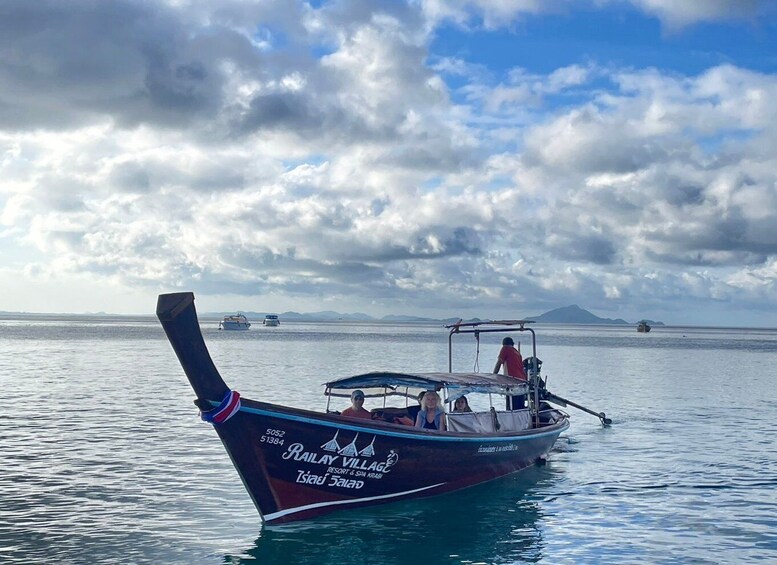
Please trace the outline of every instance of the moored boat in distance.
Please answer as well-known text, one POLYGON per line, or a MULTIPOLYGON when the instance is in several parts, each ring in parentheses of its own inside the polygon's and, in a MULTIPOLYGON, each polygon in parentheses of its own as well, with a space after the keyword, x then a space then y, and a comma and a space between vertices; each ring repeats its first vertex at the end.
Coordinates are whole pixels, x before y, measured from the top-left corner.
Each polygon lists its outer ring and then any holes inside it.
MULTIPOLYGON (((303 520, 334 511, 450 492, 514 473, 548 455, 560 434, 570 426, 567 414, 548 405, 544 400, 560 404, 566 400, 547 393, 539 373, 541 363, 536 354, 536 336, 526 321, 457 323, 449 327, 449 372, 433 373, 374 372, 325 382, 326 409, 319 412, 245 399, 226 385, 211 359, 199 327, 192 293, 160 294, 156 313, 193 389, 203 419, 212 423, 264 521, 271 524, 303 520), (451 339, 456 333, 478 334, 491 331, 530 332, 533 356, 525 361, 529 382, 491 373, 451 373, 451 339), (449 407, 459 396, 481 394, 484 403, 501 396, 529 395, 529 409, 501 410, 491 405, 489 410, 447 414, 448 430, 437 431, 406 425, 410 405, 422 391, 438 391, 449 407), (372 419, 348 417, 329 409, 330 398, 345 400, 357 389, 381 406, 371 411, 372 419)), ((603 424, 611 421, 601 414, 568 402, 599 417, 603 424)))
POLYGON ((280 321, 278 315, 272 314, 267 314, 263 321, 263 325, 269 327, 275 327, 280 325, 280 321))
POLYGON ((219 329, 228 330, 248 330, 251 325, 248 321, 245 315, 238 313, 237 314, 225 316, 223 320, 219 324, 219 329))
POLYGON ((638 323, 637 327, 637 331, 640 333, 646 333, 650 332, 651 328, 651 327, 646 320, 642 320, 638 323))

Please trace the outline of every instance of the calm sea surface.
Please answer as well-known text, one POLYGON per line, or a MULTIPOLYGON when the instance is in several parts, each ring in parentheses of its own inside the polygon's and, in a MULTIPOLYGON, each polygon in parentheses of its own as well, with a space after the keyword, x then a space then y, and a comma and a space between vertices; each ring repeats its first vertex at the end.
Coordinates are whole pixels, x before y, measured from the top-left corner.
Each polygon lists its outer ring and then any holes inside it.
MULTIPOLYGON (((610 415, 615 424, 604 430, 595 418, 570 408, 572 423, 545 464, 493 483, 437 498, 344 512, 301 524, 265 528, 212 428, 198 419, 192 392, 158 322, 153 318, 17 317, 0 317, 0 563, 417 563, 744 563, 777 562, 777 331, 658 327, 646 335, 629 328, 538 326, 538 350, 550 391, 610 415)), ((227 382, 245 397, 319 410, 324 408, 321 383, 331 378, 375 370, 438 371, 447 369, 447 334, 441 327, 375 324, 285 324, 275 329, 255 324, 249 332, 218 332, 217 321, 203 321, 203 332, 215 362, 227 382)), ((460 335, 453 369, 491 371, 498 349, 496 336, 485 336, 477 360, 474 342, 460 335)))

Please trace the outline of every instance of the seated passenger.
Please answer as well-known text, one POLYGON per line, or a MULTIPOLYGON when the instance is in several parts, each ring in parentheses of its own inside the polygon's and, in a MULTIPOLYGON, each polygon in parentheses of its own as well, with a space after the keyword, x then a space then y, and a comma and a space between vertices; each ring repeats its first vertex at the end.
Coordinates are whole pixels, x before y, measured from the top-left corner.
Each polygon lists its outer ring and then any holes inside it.
POLYGON ((365 397, 363 391, 359 390, 354 390, 351 395, 352 406, 342 411, 341 415, 350 417, 372 419, 372 414, 363 407, 365 397))
POLYGON ((423 391, 418 394, 417 398, 418 402, 418 406, 411 406, 407 408, 408 417, 413 421, 410 425, 414 425, 417 419, 418 414, 422 408, 423 398, 427 391, 423 391))
POLYGON ((467 400, 466 396, 462 396, 457 398, 454 404, 454 412, 460 413, 465 412, 472 412, 467 400))
POLYGON ((417 428, 437 430, 447 430, 445 414, 441 404, 440 395, 434 391, 429 391, 423 397, 422 407, 417 416, 415 426, 417 428))

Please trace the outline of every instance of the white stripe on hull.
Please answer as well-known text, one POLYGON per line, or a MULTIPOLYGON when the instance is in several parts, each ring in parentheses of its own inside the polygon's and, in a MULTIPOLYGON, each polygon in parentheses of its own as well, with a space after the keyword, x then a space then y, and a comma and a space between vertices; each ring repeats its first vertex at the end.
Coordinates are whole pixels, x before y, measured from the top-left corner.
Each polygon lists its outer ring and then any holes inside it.
POLYGON ((312 509, 338 505, 352 504, 377 500, 393 498, 416 493, 444 485, 444 483, 437 484, 403 492, 377 496, 356 499, 332 501, 328 502, 316 503, 288 509, 263 516, 266 521, 271 521, 290 514, 312 509))

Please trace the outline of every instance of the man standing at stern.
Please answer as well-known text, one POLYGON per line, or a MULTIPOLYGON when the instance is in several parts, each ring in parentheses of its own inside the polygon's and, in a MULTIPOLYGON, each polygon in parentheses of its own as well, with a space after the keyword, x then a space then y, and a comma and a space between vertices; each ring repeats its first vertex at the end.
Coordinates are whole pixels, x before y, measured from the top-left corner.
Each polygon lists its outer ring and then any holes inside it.
MULTIPOLYGON (((510 337, 505 337, 502 342, 502 347, 499 353, 493 372, 498 374, 503 365, 506 371, 503 373, 526 383, 527 377, 523 364, 523 360, 519 350, 514 347, 514 340, 510 337)), ((526 395, 506 396, 507 405, 506 406, 507 410, 516 410, 523 409, 525 405, 526 395)))

